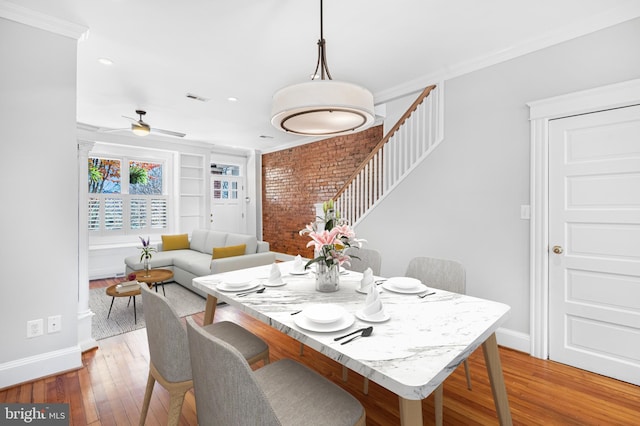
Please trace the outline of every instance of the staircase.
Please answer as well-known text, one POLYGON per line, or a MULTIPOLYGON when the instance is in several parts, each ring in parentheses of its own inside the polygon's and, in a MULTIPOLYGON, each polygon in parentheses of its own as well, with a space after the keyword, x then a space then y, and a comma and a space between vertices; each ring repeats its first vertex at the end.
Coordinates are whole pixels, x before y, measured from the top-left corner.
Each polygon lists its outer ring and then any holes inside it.
POLYGON ((424 89, 400 119, 365 159, 334 197, 336 208, 351 225, 355 225, 367 215, 369 211, 389 193, 421 162, 425 159, 442 140, 441 104, 440 93, 436 86, 432 85, 424 89))

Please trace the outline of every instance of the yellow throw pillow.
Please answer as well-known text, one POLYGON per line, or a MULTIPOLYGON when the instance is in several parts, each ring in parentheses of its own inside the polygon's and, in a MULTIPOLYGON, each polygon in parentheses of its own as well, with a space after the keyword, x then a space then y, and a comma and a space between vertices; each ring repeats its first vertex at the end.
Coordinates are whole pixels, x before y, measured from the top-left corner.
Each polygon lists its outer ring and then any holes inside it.
POLYGON ((246 244, 239 245, 222 247, 213 247, 212 259, 217 259, 236 256, 244 255, 246 248, 246 244))
POLYGON ((189 249, 190 247, 188 236, 188 234, 181 234, 177 235, 161 235, 162 241, 162 250, 165 251, 184 249, 189 249))

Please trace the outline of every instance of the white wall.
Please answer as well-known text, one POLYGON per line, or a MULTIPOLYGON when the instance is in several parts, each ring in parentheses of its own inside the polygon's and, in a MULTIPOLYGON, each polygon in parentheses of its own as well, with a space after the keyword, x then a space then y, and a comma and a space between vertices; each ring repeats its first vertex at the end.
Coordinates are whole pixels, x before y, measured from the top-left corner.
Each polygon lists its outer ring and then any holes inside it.
POLYGON ((445 86, 445 140, 426 161, 422 164, 357 227, 358 236, 368 240, 368 246, 380 250, 383 256, 382 275, 403 275, 409 260, 415 256, 433 256, 460 260, 467 268, 467 292, 472 295, 506 303, 513 308, 505 327, 526 341, 529 333, 529 221, 520 219, 520 205, 529 204, 530 132, 526 102, 640 77, 640 56, 638 48, 640 37, 640 20, 636 19, 580 38, 446 81, 445 86))
POLYGON ((0 285, 0 388, 56 372, 81 366, 81 356, 77 341, 78 279, 78 206, 76 120, 76 40, 5 19, 0 18, 0 158, 3 206, 0 210, 0 256, 3 279, 0 285), (27 320, 44 319, 45 335, 26 339, 27 320), (46 332, 47 316, 62 315, 62 331, 50 334, 46 332), (20 41, 19 48, 10 41, 20 41))

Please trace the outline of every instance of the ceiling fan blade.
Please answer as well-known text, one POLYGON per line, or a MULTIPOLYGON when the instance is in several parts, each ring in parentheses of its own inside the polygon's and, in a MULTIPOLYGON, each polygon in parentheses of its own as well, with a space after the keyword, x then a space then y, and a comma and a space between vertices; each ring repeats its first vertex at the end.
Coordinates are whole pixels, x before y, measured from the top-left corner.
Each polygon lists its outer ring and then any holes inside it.
POLYGON ((122 116, 122 117, 130 120, 135 123, 139 123, 139 121, 140 120, 136 119, 126 116, 122 116))
POLYGON ((187 135, 185 134, 180 132, 176 132, 168 130, 166 130, 155 128, 152 127, 151 130, 152 133, 159 133, 177 137, 183 137, 187 135))
POLYGON ((126 128, 108 129, 100 128, 98 131, 102 133, 120 132, 125 131, 130 131, 130 128, 126 128))

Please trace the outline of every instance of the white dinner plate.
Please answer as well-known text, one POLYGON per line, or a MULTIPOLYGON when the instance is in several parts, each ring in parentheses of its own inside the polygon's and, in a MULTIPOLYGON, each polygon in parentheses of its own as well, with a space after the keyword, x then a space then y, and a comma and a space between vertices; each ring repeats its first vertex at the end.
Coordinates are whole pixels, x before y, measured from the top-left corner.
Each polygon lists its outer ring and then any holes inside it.
POLYGON ((391 277, 385 282, 392 284, 396 288, 409 290, 413 289, 418 288, 422 285, 421 281, 415 278, 407 277, 391 277))
POLYGON ((221 291, 230 292, 240 292, 253 289, 259 286, 261 284, 258 282, 248 282, 244 285, 239 287, 237 286, 230 286, 226 284, 228 283, 222 282, 218 284, 217 285, 217 289, 221 291))
POLYGON ((281 279, 279 282, 275 283, 269 282, 268 278, 264 280, 262 280, 258 283, 260 283, 266 287, 277 287, 285 285, 286 283, 285 281, 281 279))
POLYGON ((361 311, 363 310, 360 310, 356 311, 355 316, 359 319, 366 322, 371 322, 375 323, 382 322, 389 320, 390 318, 389 313, 385 312, 384 311, 382 315, 377 315, 373 317, 370 317, 366 315, 361 311))
POLYGON ((325 324, 333 323, 338 321, 346 315, 346 310, 342 307, 338 305, 329 303, 325 303, 323 304, 313 304, 304 308, 301 316, 305 316, 309 320, 314 323, 325 324))
POLYGON ((290 270, 292 271, 288 272, 292 275, 305 275, 309 273, 309 270, 299 271, 290 270))
POLYGON ((422 284, 416 287, 411 289, 399 288, 393 285, 393 283, 386 282, 381 285, 385 290, 386 290, 397 293, 410 294, 415 294, 423 292, 428 290, 428 288, 422 284))
POLYGON ((351 314, 347 313, 339 320, 335 322, 327 324, 316 323, 309 320, 306 316, 302 315, 294 315, 294 323, 301 328, 309 331, 318 332, 333 332, 342 330, 347 328, 351 326, 355 321, 355 317, 351 314))
POLYGON ((227 288, 237 288, 244 287, 253 281, 249 278, 245 277, 239 277, 237 278, 224 278, 220 281, 223 282, 227 288))

